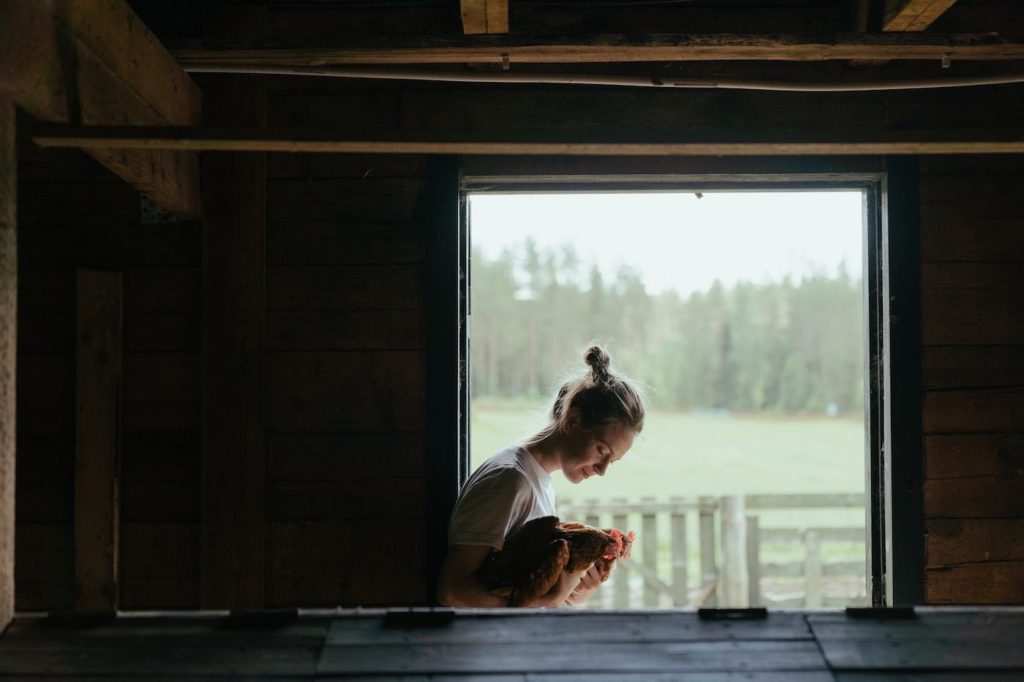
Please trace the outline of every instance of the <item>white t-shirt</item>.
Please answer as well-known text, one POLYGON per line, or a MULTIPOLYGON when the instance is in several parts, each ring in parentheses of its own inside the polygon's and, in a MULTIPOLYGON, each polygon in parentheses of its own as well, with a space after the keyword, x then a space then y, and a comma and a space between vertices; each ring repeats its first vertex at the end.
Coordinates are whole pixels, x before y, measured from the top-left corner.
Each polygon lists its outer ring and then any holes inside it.
POLYGON ((471 475, 461 490, 450 520, 448 530, 448 545, 486 545, 501 550, 507 537, 531 519, 556 514, 554 493, 550 476, 525 448, 514 446, 499 452, 488 459, 471 475))

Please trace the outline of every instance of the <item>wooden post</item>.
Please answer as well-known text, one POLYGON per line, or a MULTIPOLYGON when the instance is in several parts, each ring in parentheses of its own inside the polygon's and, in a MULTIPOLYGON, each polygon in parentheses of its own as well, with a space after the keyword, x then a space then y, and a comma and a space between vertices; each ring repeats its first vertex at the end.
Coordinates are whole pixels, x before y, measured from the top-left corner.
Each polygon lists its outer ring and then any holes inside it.
POLYGON ((762 605, 762 599, 760 587, 760 541, 759 520, 758 516, 747 516, 747 568, 749 591, 748 605, 752 607, 762 605))
MULTIPOLYGON (((202 282, 202 491, 201 602, 202 608, 257 608, 263 606, 266 509, 265 326, 265 153, 210 153, 203 157, 203 196, 207 199, 203 213, 202 282)), ((236 124, 259 125, 263 123, 264 95, 262 79, 223 77, 210 82, 206 112, 214 124, 232 118, 236 124)))
POLYGON ((80 611, 112 611, 118 608, 120 436, 120 406, 122 367, 123 291, 121 273, 79 269, 77 277, 76 350, 75 491, 75 570, 74 609, 80 611))
MULTIPOLYGON (((699 501, 700 505, 699 517, 701 584, 702 591, 717 580, 716 559, 716 548, 714 522, 714 499, 710 497, 701 497, 699 501)), ((715 595, 716 590, 712 590, 701 606, 714 606, 717 602, 715 595)))
POLYGON ((818 608, 822 606, 822 567, 820 553, 820 540, 818 532, 812 529, 805 532, 804 537, 804 543, 806 552, 804 569, 805 585, 805 607, 812 608, 818 608))
POLYGON ((719 584, 722 588, 719 592, 723 602, 722 606, 733 608, 742 608, 748 606, 749 592, 747 571, 745 498, 741 496, 723 496, 721 500, 721 517, 723 581, 719 584))
MULTIPOLYGON (((614 571, 612 579, 613 583, 613 606, 617 609, 622 609, 629 608, 630 604, 630 599, 628 577, 625 571, 620 568, 614 571)), ((628 526, 629 522, 628 515, 623 511, 613 515, 612 526, 626 532, 630 529, 628 526)), ((612 503, 623 505, 623 508, 627 504, 627 500, 623 498, 615 498, 612 503)))
MULTIPOLYGON (((689 598, 688 591, 688 557, 686 519, 685 513, 680 510, 673 510, 670 520, 672 569, 673 602, 675 607, 683 607, 688 605, 689 598)), ((681 498, 673 497, 671 501, 682 504, 681 498)))
POLYGON ((15 127, 16 113, 14 104, 0 97, 0 634, 13 617, 14 605, 15 455, 16 398, 17 272, 16 217, 17 175, 15 127))
MULTIPOLYGON (((642 561, 652 574, 657 574, 657 551, 658 545, 656 515, 652 512, 645 511, 642 515, 642 529, 641 533, 642 561)), ((645 607, 657 607, 659 600, 659 593, 655 586, 645 580, 643 595, 643 603, 645 607)), ((656 500, 652 497, 643 497, 641 502, 653 504, 656 500)))

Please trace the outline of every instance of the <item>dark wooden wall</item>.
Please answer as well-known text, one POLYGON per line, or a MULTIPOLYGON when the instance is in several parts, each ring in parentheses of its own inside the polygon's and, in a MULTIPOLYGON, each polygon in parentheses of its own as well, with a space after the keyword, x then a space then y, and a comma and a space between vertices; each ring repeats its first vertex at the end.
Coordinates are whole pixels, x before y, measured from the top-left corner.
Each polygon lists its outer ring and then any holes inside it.
MULTIPOLYGON (((269 155, 266 162, 266 380, 267 468, 264 602, 269 606, 420 603, 427 597, 424 527, 428 493, 424 452, 425 378, 424 228, 417 207, 425 184, 426 160, 416 156, 269 155)), ((201 233, 199 223, 141 224, 138 194, 81 153, 36 150, 25 139, 20 146, 17 524, 17 609, 67 609, 74 603, 75 282, 78 267, 124 272, 123 407, 120 607, 125 609, 201 607, 201 233)), ((1020 157, 921 159, 922 305, 927 556, 926 598, 933 603, 1022 603, 1024 579, 1022 484, 1024 425, 1024 311, 1017 283, 1024 252, 1020 157)), ((321 126, 368 131, 406 126, 492 126, 494 111, 514 125, 548 106, 552 95, 506 91, 499 97, 475 97, 433 88, 351 86, 268 79, 268 121, 275 126, 321 126)), ((679 126, 679 109, 665 93, 649 99, 657 106, 645 118, 633 93, 619 93, 589 120, 663 127, 679 126)), ((752 95, 687 96, 695 115, 690 125, 735 114, 740 123, 759 109, 752 95)), ((915 95, 895 97, 887 115, 896 122, 916 120, 915 95)), ((825 113, 776 105, 772 117, 790 126, 825 113)), ((533 172, 579 169, 581 160, 532 162, 533 172)), ((864 108, 862 125, 873 126, 873 104, 847 96, 839 101, 864 108)), ((735 172, 743 167, 722 159, 708 161, 708 170, 735 172)), ((942 96, 920 95, 928 111, 944 112, 942 96)), ((547 121, 556 130, 578 125, 572 118, 547 121)), ((655 172, 671 172, 671 164, 651 159, 655 172)), ((1014 110, 995 106, 991 116, 1009 118, 1014 110)))
MULTIPOLYGON (((424 602, 427 593, 423 563, 424 475, 423 238, 415 217, 425 163, 417 157, 272 156, 268 157, 266 293, 267 474, 265 603, 269 605, 402 604, 424 602)), ((77 268, 109 269, 125 273, 120 606, 127 609, 200 607, 201 546, 200 226, 196 223, 140 224, 140 195, 81 153, 36 150, 26 139, 21 140, 18 442, 17 479, 17 609, 70 609, 74 601, 75 284, 77 268)), ((325 96, 301 92, 277 92, 272 98, 271 121, 342 120, 352 96, 325 96)))
POLYGON ((1021 291, 1024 244, 1024 156, 939 158, 921 159, 921 255, 924 454, 925 458, 926 600, 931 603, 1024 603, 1024 295, 1021 291))
MULTIPOLYGON (((268 162, 267 211, 267 385, 271 466, 268 478, 268 605, 406 603, 425 600, 424 547, 425 472, 424 459, 424 227, 417 223, 417 202, 424 185, 424 158, 401 156, 270 155, 268 162)), ((331 125, 343 130, 356 116, 364 122, 392 116, 395 96, 310 90, 280 86, 268 92, 270 125, 331 125)))
POLYGON ((193 562, 198 531, 198 376, 199 233, 197 224, 141 225, 139 193, 79 152, 40 152, 25 140, 20 146, 19 229, 19 290, 17 514, 17 608, 70 608, 73 600, 75 407, 76 269, 91 268, 123 272, 124 282, 122 457, 122 605, 135 609, 156 603, 187 606, 198 575, 193 562))

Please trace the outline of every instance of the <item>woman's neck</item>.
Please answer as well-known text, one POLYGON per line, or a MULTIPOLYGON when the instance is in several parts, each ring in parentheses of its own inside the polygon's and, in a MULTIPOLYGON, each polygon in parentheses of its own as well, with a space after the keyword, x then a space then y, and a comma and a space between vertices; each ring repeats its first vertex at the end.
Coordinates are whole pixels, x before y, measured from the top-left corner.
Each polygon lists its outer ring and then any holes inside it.
POLYGON ((548 474, 560 469, 561 449, 559 442, 558 434, 550 434, 526 447, 529 453, 548 474))

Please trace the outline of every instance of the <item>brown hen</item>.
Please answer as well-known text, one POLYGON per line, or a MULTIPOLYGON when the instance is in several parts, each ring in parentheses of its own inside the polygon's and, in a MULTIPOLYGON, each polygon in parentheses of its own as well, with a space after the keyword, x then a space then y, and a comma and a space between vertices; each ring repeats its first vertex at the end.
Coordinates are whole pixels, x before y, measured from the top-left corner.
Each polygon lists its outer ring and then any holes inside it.
POLYGON ((502 550, 491 553, 477 572, 477 577, 494 594, 508 597, 508 606, 523 606, 548 593, 558 581, 563 571, 578 572, 596 564, 602 580, 606 580, 616 559, 628 557, 634 533, 625 534, 616 529, 599 529, 583 524, 570 522, 560 523, 557 516, 546 516, 529 521, 507 539, 502 550))

